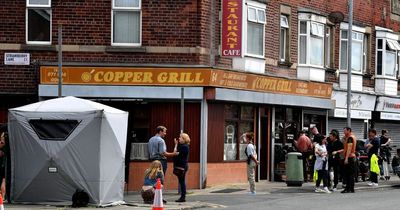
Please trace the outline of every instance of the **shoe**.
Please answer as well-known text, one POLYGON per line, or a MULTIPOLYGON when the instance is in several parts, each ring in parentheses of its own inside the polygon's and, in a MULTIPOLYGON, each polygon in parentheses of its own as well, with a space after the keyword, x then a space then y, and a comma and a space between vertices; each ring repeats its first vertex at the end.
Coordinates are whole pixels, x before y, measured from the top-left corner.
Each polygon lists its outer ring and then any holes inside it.
POLYGON ((331 193, 331 191, 328 191, 330 190, 326 187, 324 187, 322 191, 322 192, 330 194, 328 193, 331 193))
POLYGON ((373 182, 369 182, 368 184, 369 186, 373 186, 375 184, 373 182))
POLYGON ((316 186, 315 191, 316 193, 323 192, 323 190, 321 188, 317 187, 316 186))
POLYGON ((253 192, 248 192, 248 195, 256 195, 256 191, 251 191, 253 192))
POLYGON ((385 178, 381 176, 380 179, 381 180, 385 180, 385 178))
POLYGON ((378 183, 373 183, 372 186, 374 187, 378 187, 378 183))
POLYGON ((167 201, 163 199, 163 203, 166 204, 167 202, 167 201))
POLYGON ((338 191, 336 187, 331 190, 334 192, 338 191))
POLYGON ((178 200, 175 200, 175 202, 186 202, 185 198, 181 198, 183 197, 179 198, 178 200))
POLYGON ((342 191, 340 192, 342 193, 349 193, 351 191, 347 191, 346 189, 342 191))

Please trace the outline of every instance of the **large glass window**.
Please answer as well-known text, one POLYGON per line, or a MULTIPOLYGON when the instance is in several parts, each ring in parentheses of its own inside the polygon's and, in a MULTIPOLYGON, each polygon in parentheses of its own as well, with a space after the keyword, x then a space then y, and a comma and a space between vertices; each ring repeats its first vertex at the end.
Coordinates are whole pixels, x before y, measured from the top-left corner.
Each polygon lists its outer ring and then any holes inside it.
POLYGON ((247 12, 247 51, 246 49, 247 54, 252 55, 260 56, 264 56, 264 28, 266 21, 265 10, 263 9, 252 7, 249 6, 247 12))
POLYGON ((377 41, 377 58, 376 63, 377 61, 376 69, 377 75, 381 76, 394 77, 396 76, 396 73, 398 69, 399 61, 399 57, 398 55, 400 51, 400 45, 396 40, 392 40, 388 39, 378 38, 377 41))
POLYGON ((324 66, 324 37, 325 25, 321 23, 310 21, 301 20, 299 24, 299 64, 319 66, 324 66))
POLYGON ((51 5, 51 0, 27 0, 26 21, 26 37, 27 43, 32 44, 51 44, 51 22, 52 18, 51 5))
POLYGON ((243 134, 254 131, 254 107, 250 106, 231 104, 227 104, 225 107, 225 117, 224 154, 224 160, 246 160, 247 158, 244 152, 247 145, 246 141, 243 134))
POLYGON ((141 44, 141 0, 113 0, 112 7, 112 25, 113 23, 112 32, 112 44, 116 45, 137 46, 141 44))
MULTIPOLYGON (((352 53, 351 58, 352 64, 351 62, 353 72, 362 72, 366 66, 364 61, 365 59, 364 38, 365 38, 363 33, 353 31, 352 34, 352 53)), ((349 56, 347 55, 348 41, 348 30, 343 30, 341 31, 340 54, 340 69, 343 70, 347 70, 347 64, 349 56)))

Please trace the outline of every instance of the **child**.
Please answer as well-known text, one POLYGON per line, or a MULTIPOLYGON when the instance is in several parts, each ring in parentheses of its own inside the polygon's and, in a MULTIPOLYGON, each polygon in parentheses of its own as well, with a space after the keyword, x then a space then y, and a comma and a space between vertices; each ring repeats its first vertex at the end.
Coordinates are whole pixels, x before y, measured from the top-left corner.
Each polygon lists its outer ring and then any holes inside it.
POLYGON ((379 159, 378 158, 377 153, 375 153, 371 156, 370 165, 370 173, 371 183, 367 184, 374 187, 377 187, 378 185, 378 175, 380 174, 380 170, 378 162, 379 159))
POLYGON ((164 181, 164 176, 162 168, 161 162, 157 160, 156 160, 151 163, 151 164, 149 168, 145 171, 144 183, 142 187, 141 193, 144 203, 151 204, 153 203, 154 195, 155 190, 154 189, 156 185, 158 177, 161 181, 162 185, 164 181))

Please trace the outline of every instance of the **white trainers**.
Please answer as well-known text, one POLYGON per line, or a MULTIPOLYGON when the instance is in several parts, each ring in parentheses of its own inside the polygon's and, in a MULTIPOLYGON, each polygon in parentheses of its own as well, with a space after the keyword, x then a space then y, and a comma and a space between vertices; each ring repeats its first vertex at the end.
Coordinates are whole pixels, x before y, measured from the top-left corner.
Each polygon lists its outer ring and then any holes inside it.
POLYGON ((331 191, 328 191, 330 190, 326 187, 324 187, 324 190, 323 188, 322 192, 327 193, 331 193, 331 191))
POLYGON ((252 191, 254 192, 248 192, 248 195, 256 195, 256 191, 252 191))
POLYGON ((375 184, 373 182, 369 182, 368 184, 369 186, 373 186, 375 184))
POLYGON ((372 187, 373 186, 374 187, 378 187, 379 186, 378 183, 373 183, 372 187))
POLYGON ((323 190, 321 188, 317 187, 316 186, 315 191, 316 193, 323 192, 323 190))
POLYGON ((333 188, 332 192, 333 191, 334 192, 338 191, 337 188, 333 188))

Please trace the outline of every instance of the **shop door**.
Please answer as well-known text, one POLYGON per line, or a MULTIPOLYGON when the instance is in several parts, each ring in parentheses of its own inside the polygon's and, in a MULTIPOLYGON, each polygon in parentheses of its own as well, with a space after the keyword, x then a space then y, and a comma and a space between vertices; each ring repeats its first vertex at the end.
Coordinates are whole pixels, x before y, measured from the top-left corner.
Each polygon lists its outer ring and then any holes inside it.
POLYGON ((259 179, 261 180, 265 180, 269 179, 270 175, 270 157, 269 159, 270 153, 270 121, 269 114, 270 112, 268 108, 261 108, 260 121, 260 171, 260 175, 259 179))

